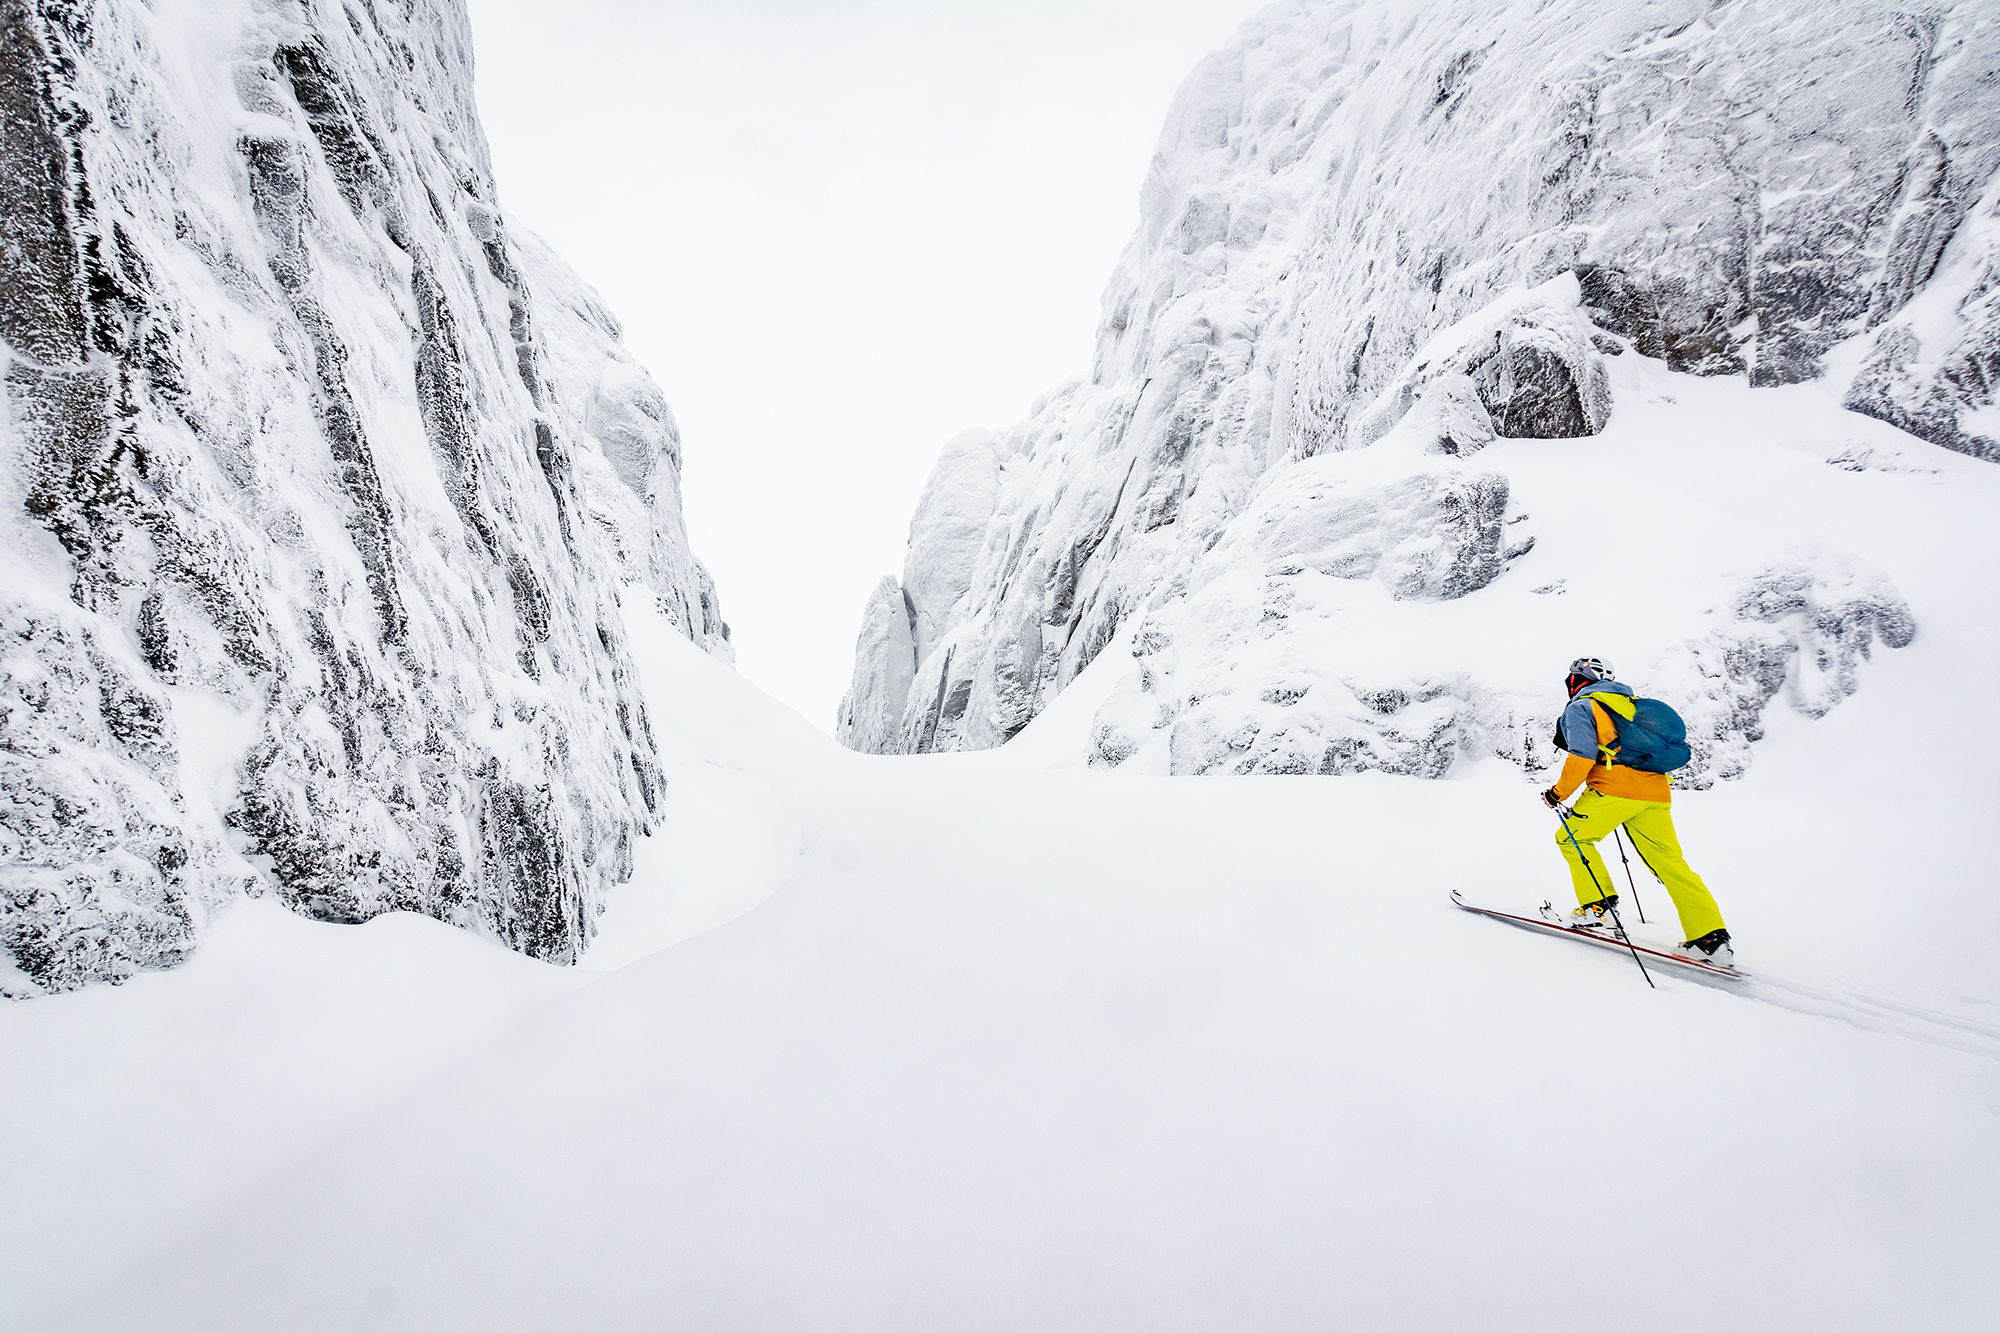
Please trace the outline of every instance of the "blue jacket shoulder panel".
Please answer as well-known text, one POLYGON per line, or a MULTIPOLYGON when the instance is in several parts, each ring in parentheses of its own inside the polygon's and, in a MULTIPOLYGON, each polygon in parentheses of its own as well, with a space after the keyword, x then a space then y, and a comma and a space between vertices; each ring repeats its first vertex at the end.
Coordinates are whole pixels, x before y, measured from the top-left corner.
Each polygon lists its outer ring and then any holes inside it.
POLYGON ((1598 756, 1596 718, 1588 697, 1593 694, 1607 693, 1632 697, 1634 693, 1630 687, 1615 681, 1599 681, 1586 686, 1568 704, 1562 716, 1564 739, 1568 752, 1594 761, 1598 756))

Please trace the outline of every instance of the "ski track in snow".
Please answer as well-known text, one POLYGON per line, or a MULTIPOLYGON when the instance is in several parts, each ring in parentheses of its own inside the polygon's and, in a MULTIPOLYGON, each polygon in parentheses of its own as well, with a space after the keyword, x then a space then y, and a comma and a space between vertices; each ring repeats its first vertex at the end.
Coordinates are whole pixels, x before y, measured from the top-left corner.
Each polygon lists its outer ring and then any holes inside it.
MULTIPOLYGON (((1644 963, 1651 982, 1685 982, 1812 1016, 1838 1020, 1868 1031, 1896 1035, 2000 1060, 2000 1027, 1912 1005, 1843 990, 1805 985, 1762 973, 1741 972, 1734 977, 1675 966, 1666 960, 1644 963)), ((1665 952, 1677 939, 1662 936, 1659 929, 1627 924, 1630 939, 1642 948, 1665 952)), ((1489 918, 1532 935, 1555 939, 1531 921, 1489 918)), ((1596 947, 1617 954, 1623 946, 1623 936, 1616 948, 1600 942, 1596 947)), ((1654 883, 1660 898, 1666 897, 1664 886, 1654 883)), ((1482 904, 1468 904, 1475 911, 1485 910, 1482 904)))
POLYGON ((1804 1014, 1833 1018, 1870 1031, 1883 1032, 1971 1052, 2000 1061, 2000 1027, 1854 992, 1829 990, 1762 975, 1753 978, 1746 995, 1804 1014))

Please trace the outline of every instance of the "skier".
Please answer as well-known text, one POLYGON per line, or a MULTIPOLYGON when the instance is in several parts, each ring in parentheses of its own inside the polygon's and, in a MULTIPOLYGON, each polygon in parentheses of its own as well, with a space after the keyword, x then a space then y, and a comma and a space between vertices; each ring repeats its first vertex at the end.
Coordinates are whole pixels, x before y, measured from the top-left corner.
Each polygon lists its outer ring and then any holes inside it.
POLYGON ((1619 827, 1627 829, 1637 852, 1666 888, 1678 912, 1686 940, 1676 951, 1701 961, 1733 964, 1730 936, 1712 894, 1685 861, 1671 818, 1669 776, 1616 763, 1617 735, 1612 712, 1629 720, 1634 712, 1633 690, 1615 680, 1611 666, 1590 656, 1572 663, 1565 683, 1571 699, 1557 727, 1558 744, 1569 753, 1556 783, 1542 794, 1543 801, 1554 809, 1582 784, 1588 787, 1568 814, 1556 840, 1569 864, 1579 906, 1567 921, 1572 927, 1602 928, 1618 900, 1610 874, 1595 844, 1619 827))

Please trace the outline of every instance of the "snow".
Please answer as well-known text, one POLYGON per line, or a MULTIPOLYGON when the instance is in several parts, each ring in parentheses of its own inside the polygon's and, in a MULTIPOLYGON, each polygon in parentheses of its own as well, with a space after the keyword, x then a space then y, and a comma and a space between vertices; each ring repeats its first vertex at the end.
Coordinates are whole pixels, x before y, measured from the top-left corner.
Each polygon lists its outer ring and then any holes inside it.
POLYGON ((300 1145, 337 1140, 351 1125, 476 1042, 588 980, 583 974, 534 963, 488 939, 408 913, 389 914, 363 927, 329 930, 267 899, 239 902, 214 922, 203 948, 173 974, 143 973, 123 988, 87 987, 61 1006, 7 1005, 6 1299, 12 1324, 32 1298, 50 1303, 43 1320, 60 1325, 77 1316, 56 1278, 92 1285, 76 1264, 96 1265, 150 1244, 253 1189, 300 1145))
MULTIPOLYGON (((78 1329, 992 1328, 1681 1327, 1712 1314, 1733 1326, 1980 1328, 2000 1289, 1987 1257, 2000 1240, 2000 994, 1990 962, 2000 916, 1972 830, 1985 819, 1975 746, 1926 747, 1941 681, 1965 681, 1994 646, 1992 617, 1952 617, 1870 668, 1882 678, 1820 721, 1780 713, 1749 777, 1676 800, 1682 838, 1728 914, 1746 970, 1773 981, 1745 996, 1662 974, 1648 991, 1628 958, 1529 936, 1455 910, 1446 890, 1521 910, 1565 891, 1551 820, 1507 769, 1465 765, 1449 783, 1386 775, 1191 781, 1085 770, 1091 709, 1052 710, 998 752, 887 758, 841 750, 648 613, 634 630, 673 808, 578 969, 557 969, 406 913, 351 927, 306 921, 256 901, 231 909, 184 968, 0 1009, 0 1191, 10 1200, 0 1270, 13 1322, 78 1329)), ((1935 566, 1910 579, 1918 602, 1944 590, 1935 566)), ((1977 709, 1954 725, 1990 734, 1977 709)))

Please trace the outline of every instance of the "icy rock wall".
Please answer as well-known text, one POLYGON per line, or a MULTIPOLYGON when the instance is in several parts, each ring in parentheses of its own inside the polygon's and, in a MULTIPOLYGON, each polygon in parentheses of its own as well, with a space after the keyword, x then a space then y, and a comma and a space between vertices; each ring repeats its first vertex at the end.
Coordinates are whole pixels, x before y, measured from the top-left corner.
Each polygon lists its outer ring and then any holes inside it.
POLYGON ((1986 460, 2000 462, 2000 272, 2000 181, 1996 181, 1954 232, 1929 283, 1877 333, 1872 352, 1849 388, 1846 405, 1936 444, 1986 460))
MULTIPOLYGON (((1330 580, 1329 571, 1292 558, 1272 566, 1224 541, 1197 566, 1195 592, 1145 621, 1135 637, 1138 668, 1122 679, 1093 721, 1091 763, 1181 774, 1349 774, 1373 770, 1439 778, 1460 758, 1499 758, 1537 776, 1557 759, 1551 735, 1563 701, 1549 662, 1540 678, 1514 669, 1519 652, 1491 623, 1452 649, 1424 644, 1430 664, 1416 669, 1364 641, 1396 634, 1398 626, 1330 580)), ((1699 789, 1748 771, 1752 743, 1763 738, 1766 707, 1776 698, 1809 717, 1820 717, 1859 688, 1859 667, 1879 645, 1900 649, 1913 641, 1917 626, 1906 601, 1882 573, 1837 550, 1787 551, 1775 564, 1737 578, 1707 613, 1668 629, 1685 637, 1657 649, 1632 678, 1682 711, 1695 757, 1675 781, 1699 789)))
MULTIPOLYGON (((1164 627, 1199 593, 1201 564, 1260 492, 1316 457, 1367 448, 1400 429, 1410 454, 1469 456, 1493 438, 1571 439, 1601 431, 1610 409, 1601 358, 1633 351, 1678 371, 1780 385, 1817 377, 1837 343, 1879 335, 1885 349, 1854 390, 1878 417, 1936 422, 1929 437, 1978 454, 1991 381, 1985 253, 1966 230, 2000 164, 2000 10, 1971 2, 1909 10, 1880 3, 1534 0, 1469 7, 1440 1, 1337 0, 1271 6, 1193 72, 1179 93, 1141 191, 1141 224, 1110 280, 1090 379, 1059 389, 991 443, 998 478, 981 542, 933 543, 919 533, 963 462, 940 463, 914 525, 908 560, 936 585, 967 589, 941 627, 924 636, 883 633, 884 591, 873 599, 840 734, 850 745, 886 753, 997 746, 1017 732, 1104 647, 1157 612, 1164 627), (1949 319, 1898 323, 1953 247, 1958 298, 1949 319), (906 638, 910 686, 899 710, 880 683, 902 681, 906 638)), ((1435 586, 1469 593, 1504 552, 1471 520, 1455 525, 1466 575, 1435 586)), ((1101 728, 1106 763, 1174 720, 1147 706, 1101 728)), ((1379 747, 1396 771, 1435 771, 1440 750, 1416 740, 1379 747)), ((1399 721, 1360 705, 1375 734, 1478 736, 1479 730, 1399 721)), ((1216 764, 1205 745, 1176 751, 1172 771, 1208 771, 1216 764)), ((988 505, 985 490, 954 502, 962 518, 988 505)), ((1412 479, 1452 471, 1411 462, 1412 479)), ((1412 512, 1377 499, 1375 514, 1412 512)))
POLYGON ((656 382, 622 345, 622 327, 598 294, 580 279, 532 232, 515 228, 507 237, 532 299, 542 384, 541 409, 559 434, 575 442, 572 454, 585 512, 622 581, 650 589, 661 612, 693 641, 727 662, 734 659, 711 576, 692 552, 686 533, 681 496, 681 441, 677 421, 656 382))
POLYGON ((618 608, 620 578, 644 583, 698 643, 727 652, 711 584, 687 549, 678 514, 678 439, 670 413, 593 292, 501 214, 472 98, 471 34, 458 0, 0 0, 0 350, 6 393, 0 497, 0 938, 9 992, 63 989, 185 957, 211 913, 238 893, 271 891, 312 917, 346 921, 407 909, 488 932, 536 958, 571 960, 589 937, 596 908, 658 812, 664 791, 618 608))

